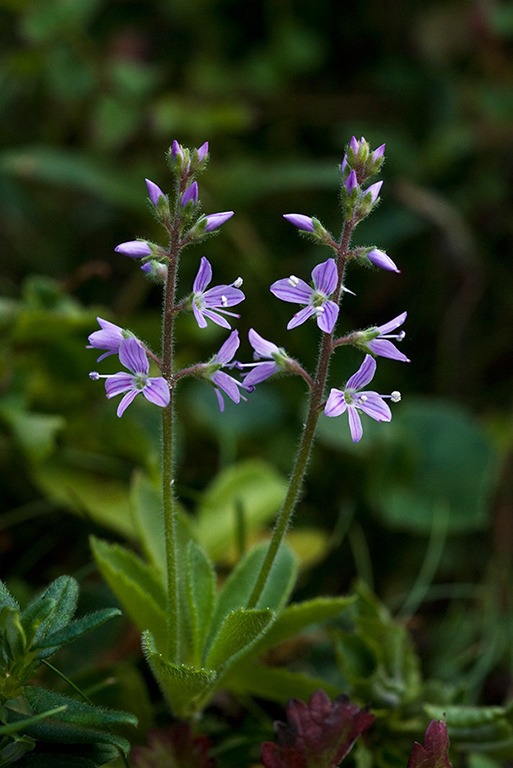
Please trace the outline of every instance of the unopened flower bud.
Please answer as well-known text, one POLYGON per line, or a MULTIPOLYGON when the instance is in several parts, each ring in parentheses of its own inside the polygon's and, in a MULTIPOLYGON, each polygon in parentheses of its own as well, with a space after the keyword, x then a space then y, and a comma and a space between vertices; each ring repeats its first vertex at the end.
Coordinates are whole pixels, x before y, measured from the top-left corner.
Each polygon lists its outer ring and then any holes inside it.
POLYGON ((198 155, 198 163, 202 163, 205 159, 207 157, 208 153, 209 145, 207 140, 201 147, 199 147, 197 151, 198 155))
POLYGON ((363 200, 365 204, 371 206, 375 204, 378 198, 379 194, 381 188, 383 183, 382 181, 378 181, 370 186, 364 191, 363 196, 363 200))
POLYGON ((198 201, 198 186, 195 180, 185 191, 182 195, 181 200, 181 206, 185 208, 190 201, 194 207, 198 201))
POLYGON ((117 252, 132 258, 142 258, 151 255, 152 250, 148 242, 141 240, 136 240, 134 241, 130 241, 119 244, 114 250, 117 252))
POLYGON ((311 232, 315 232, 315 227, 312 218, 301 214, 292 213, 288 214, 285 214, 282 216, 299 229, 303 231, 311 232))
POLYGON ((390 257, 384 252, 378 249, 374 248, 367 253, 366 256, 369 261, 376 266, 386 270, 393 271, 399 273, 400 271, 396 265, 390 257))
POLYGON ((166 199, 164 194, 162 190, 155 183, 148 179, 145 179, 148 190, 149 197, 153 205, 157 208, 159 204, 160 197, 166 199))
POLYGON ((344 183, 346 189, 349 195, 356 189, 358 188, 357 176, 354 170, 351 170, 350 174, 344 183))
POLYGON ((149 277, 159 284, 165 283, 167 277, 168 269, 166 265, 156 260, 152 260, 147 262, 141 266, 141 270, 149 277))

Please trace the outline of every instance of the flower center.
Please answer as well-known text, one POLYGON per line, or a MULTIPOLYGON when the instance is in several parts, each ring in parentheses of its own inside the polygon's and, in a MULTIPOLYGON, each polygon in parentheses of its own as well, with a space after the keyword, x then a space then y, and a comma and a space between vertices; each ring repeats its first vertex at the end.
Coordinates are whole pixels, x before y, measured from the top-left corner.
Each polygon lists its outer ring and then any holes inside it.
POLYGON ((148 382, 148 377, 145 373, 141 372, 136 372, 133 377, 133 381, 134 387, 138 390, 143 390, 146 386, 148 382))

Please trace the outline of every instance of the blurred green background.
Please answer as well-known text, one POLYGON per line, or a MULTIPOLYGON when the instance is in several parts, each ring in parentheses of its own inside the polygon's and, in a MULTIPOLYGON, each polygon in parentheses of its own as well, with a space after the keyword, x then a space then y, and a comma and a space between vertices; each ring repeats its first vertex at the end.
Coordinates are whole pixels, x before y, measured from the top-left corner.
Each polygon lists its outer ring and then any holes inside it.
MULTIPOLYGON (((341 331, 381 324, 407 309, 405 350, 412 364, 381 360, 375 384, 380 393, 398 389, 404 394, 389 426, 365 422, 363 442, 353 447, 345 419, 323 419, 296 525, 305 568, 298 590, 302 595, 345 592, 356 573, 405 616, 422 606, 415 625, 428 670, 450 681, 463 674, 485 702, 501 700, 511 688, 513 615, 511 590, 513 426, 511 401, 513 300, 511 249, 513 222, 513 6, 510 2, 449 0, 443 2, 300 0, 0 0, 0 481, 1 485, 0 572, 22 591, 66 571, 82 577, 92 596, 102 590, 90 564, 87 533, 98 530, 111 537, 134 537, 128 506, 128 485, 135 469, 157 476, 160 413, 145 402, 135 402, 121 421, 88 371, 117 371, 113 357, 100 364, 85 344, 98 315, 128 327, 158 349, 161 294, 143 278, 137 264, 112 251, 120 241, 161 236, 145 202, 145 176, 169 190, 164 154, 174 138, 187 147, 210 141, 211 162, 198 183, 205 212, 236 210, 217 238, 184 252, 179 290, 188 293, 202 254, 212 261, 216 283, 243 278, 247 301, 241 306, 241 359, 251 358, 246 333, 252 327, 313 369, 318 339, 315 323, 286 332, 292 309, 268 293, 271 282, 292 273, 305 277, 327 254, 300 237, 281 215, 291 211, 317 216, 337 235, 340 228, 337 166, 352 135, 365 136, 373 147, 387 143, 381 206, 356 230, 354 244, 385 248, 403 274, 351 270, 341 320, 341 331)), ((272 463, 285 477, 291 466, 306 399, 301 381, 285 380, 263 384, 248 401, 220 416, 213 392, 201 384, 185 382, 179 397, 178 490, 191 511, 218 470, 252 457, 272 463)), ((200 333, 190 316, 178 318, 178 358, 183 365, 210 357, 226 337, 216 326, 200 333)), ((332 385, 341 385, 362 361, 360 352, 339 350, 332 368, 332 385)))

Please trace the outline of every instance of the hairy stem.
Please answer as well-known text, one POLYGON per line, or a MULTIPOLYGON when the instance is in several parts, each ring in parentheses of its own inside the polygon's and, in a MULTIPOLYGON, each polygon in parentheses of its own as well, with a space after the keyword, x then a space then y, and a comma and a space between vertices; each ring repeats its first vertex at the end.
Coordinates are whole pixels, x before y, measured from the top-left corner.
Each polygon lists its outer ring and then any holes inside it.
POLYGON ((165 291, 163 312, 162 359, 162 372, 170 387, 170 402, 163 412, 163 500, 167 573, 167 609, 166 613, 167 623, 168 657, 171 662, 179 662, 181 654, 180 643, 181 633, 179 596, 180 592, 179 585, 177 534, 178 524, 176 502, 173 486, 174 480, 173 450, 174 438, 174 415, 173 358, 173 330, 175 294, 180 246, 179 239, 178 216, 175 211, 175 225, 171 228, 168 269, 165 291))

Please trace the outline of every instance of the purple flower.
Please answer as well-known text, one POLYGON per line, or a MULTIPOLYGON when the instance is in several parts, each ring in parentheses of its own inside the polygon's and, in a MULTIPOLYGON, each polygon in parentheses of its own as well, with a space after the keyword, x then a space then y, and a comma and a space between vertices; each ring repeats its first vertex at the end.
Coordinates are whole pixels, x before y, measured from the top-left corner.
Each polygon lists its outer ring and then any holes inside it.
POLYGON ((220 390, 227 394, 233 402, 239 403, 241 398, 239 387, 243 387, 242 383, 236 380, 220 369, 232 360, 240 344, 238 331, 233 331, 213 359, 209 363, 205 364, 204 373, 203 375, 213 383, 221 412, 224 412, 224 400, 220 390))
POLYGON ((361 391, 373 378, 376 368, 376 363, 371 355, 366 355, 365 359, 357 372, 350 377, 344 389, 340 390, 335 388, 332 389, 325 405, 324 414, 329 417, 336 417, 347 411, 352 440, 355 444, 361 439, 363 431, 359 411, 362 411, 377 421, 390 421, 392 416, 389 406, 384 402, 383 397, 390 397, 394 403, 400 401, 400 393, 394 392, 388 396, 380 395, 372 391, 361 391))
POLYGON ((266 362, 259 362, 244 364, 237 364, 239 368, 250 367, 253 369, 244 375, 243 387, 249 391, 253 391, 255 385, 262 382, 277 372, 285 368, 289 359, 284 349, 269 341, 260 336, 256 331, 250 329, 248 333, 249 340, 254 350, 254 359, 258 360, 262 358, 267 358, 266 362))
POLYGON ((405 336, 405 332, 401 331, 396 334, 389 333, 394 330, 404 323, 408 312, 403 312, 392 320, 374 329, 376 336, 364 344, 376 355, 410 363, 410 360, 401 352, 397 348, 389 339, 394 339, 401 342, 405 336))
POLYGON ((132 258, 140 258, 150 256, 152 251, 147 241, 136 240, 134 241, 130 241, 119 244, 114 250, 117 252, 132 258))
POLYGON ((117 354, 119 349, 120 344, 126 337, 122 328, 114 324, 99 317, 96 318, 102 330, 91 333, 88 338, 90 345, 86 348, 92 348, 108 350, 98 358, 97 363, 112 354, 117 354))
POLYGON ((198 186, 195 180, 184 192, 181 197, 181 206, 185 208, 187 204, 192 201, 193 206, 197 205, 198 199, 198 186))
POLYGON ((305 304, 305 308, 296 313, 287 325, 287 329, 291 329, 306 321, 312 315, 316 317, 319 328, 326 333, 331 333, 337 320, 339 309, 338 305, 328 298, 336 290, 338 275, 335 260, 331 258, 325 262, 316 266, 312 272, 313 287, 309 286, 306 282, 294 275, 279 280, 272 284, 270 289, 273 294, 282 300, 294 303, 305 304))
POLYGON ((162 197, 165 199, 165 196, 162 190, 155 183, 148 179, 145 179, 148 191, 149 196, 152 203, 157 208, 159 203, 159 198, 162 197))
POLYGON ((302 231, 315 232, 315 227, 312 218, 305 215, 294 213, 284 214, 283 217, 287 219, 291 223, 295 226, 302 231))
POLYGON ((170 392, 166 380, 162 377, 148 377, 149 362, 145 351, 135 337, 122 340, 119 346, 119 359, 123 366, 132 373, 121 372, 111 375, 101 375, 96 372, 89 373, 90 379, 97 380, 101 378, 106 378, 105 385, 107 395, 109 399, 122 393, 126 393, 120 402, 117 409, 117 416, 121 417, 128 406, 141 391, 147 400, 161 407, 166 407, 170 399, 170 392))
POLYGON ((366 254, 366 256, 372 264, 383 269, 390 271, 400 272, 396 265, 390 257, 384 252, 378 249, 374 248, 366 254))
POLYGON ((244 293, 237 288, 242 284, 242 278, 238 278, 232 285, 221 285, 205 290, 212 278, 212 269, 208 260, 203 256, 193 286, 193 292, 191 300, 193 313, 200 328, 207 327, 207 317, 220 326, 230 329, 230 324, 220 313, 240 318, 238 314, 227 311, 226 307, 233 306, 246 299, 244 293))

